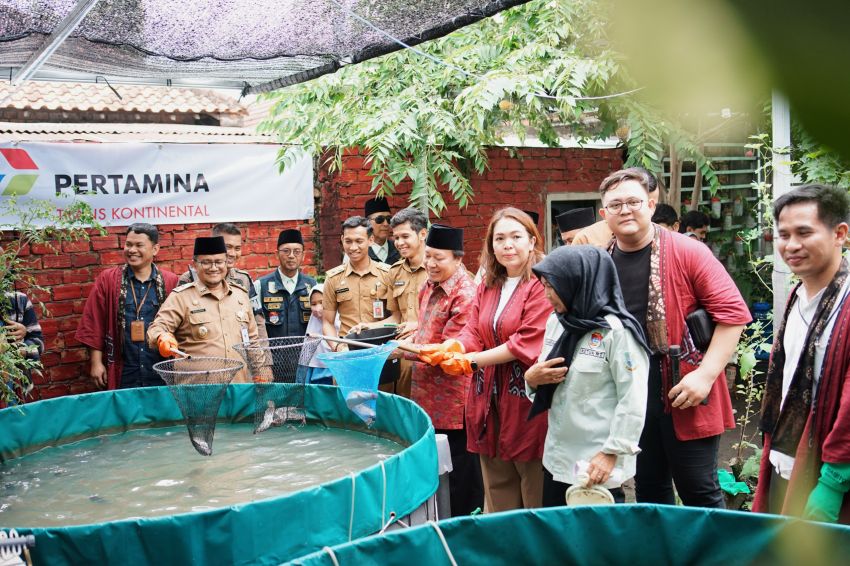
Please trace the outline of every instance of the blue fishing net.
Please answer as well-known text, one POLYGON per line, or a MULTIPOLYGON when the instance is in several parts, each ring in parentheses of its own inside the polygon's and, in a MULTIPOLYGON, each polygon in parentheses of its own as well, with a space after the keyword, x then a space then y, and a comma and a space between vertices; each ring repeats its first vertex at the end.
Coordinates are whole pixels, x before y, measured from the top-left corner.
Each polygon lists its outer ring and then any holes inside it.
POLYGON ((331 372, 342 393, 348 407, 353 412, 370 427, 376 420, 376 400, 380 375, 385 362, 399 343, 395 341, 391 341, 382 345, 367 349, 343 352, 330 352, 318 354, 318 359, 324 363, 331 372))

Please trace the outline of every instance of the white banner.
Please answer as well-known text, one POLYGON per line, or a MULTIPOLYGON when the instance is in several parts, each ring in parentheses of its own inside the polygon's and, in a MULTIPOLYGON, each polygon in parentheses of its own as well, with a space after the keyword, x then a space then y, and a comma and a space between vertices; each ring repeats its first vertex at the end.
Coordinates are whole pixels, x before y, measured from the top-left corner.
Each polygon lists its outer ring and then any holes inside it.
MULTIPOLYGON (((246 221, 277 221, 313 218, 313 160, 308 156, 301 158, 281 175, 275 162, 279 146, 240 144, 72 143, 5 143, 0 143, 0 199, 16 195, 22 204, 29 199, 50 200, 60 211, 76 198, 88 203, 94 210, 96 219, 104 225, 125 226, 137 222, 157 224, 210 223, 246 221)), ((0 225, 15 227, 18 223, 18 218, 0 217, 0 225)))

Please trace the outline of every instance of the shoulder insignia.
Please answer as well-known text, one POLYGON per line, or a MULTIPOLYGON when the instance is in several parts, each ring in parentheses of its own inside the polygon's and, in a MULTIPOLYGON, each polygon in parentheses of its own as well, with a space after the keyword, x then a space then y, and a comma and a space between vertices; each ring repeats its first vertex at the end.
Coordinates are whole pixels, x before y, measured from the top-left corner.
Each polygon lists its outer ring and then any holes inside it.
POLYGON ((189 282, 178 286, 173 289, 173 292, 181 292, 194 286, 194 282, 189 282))
POLYGON ((326 271, 326 278, 328 278, 336 275, 341 273, 345 270, 346 266, 347 265, 343 264, 326 271))
POLYGON ((385 272, 389 272, 390 268, 390 266, 382 262, 374 262, 378 269, 385 272))
POLYGON ((402 266, 405 260, 404 259, 403 257, 392 264, 391 267, 402 266))
POLYGON ((244 282, 240 281, 237 281, 231 280, 227 282, 232 286, 241 290, 246 293, 248 293, 248 291, 246 287, 244 282))

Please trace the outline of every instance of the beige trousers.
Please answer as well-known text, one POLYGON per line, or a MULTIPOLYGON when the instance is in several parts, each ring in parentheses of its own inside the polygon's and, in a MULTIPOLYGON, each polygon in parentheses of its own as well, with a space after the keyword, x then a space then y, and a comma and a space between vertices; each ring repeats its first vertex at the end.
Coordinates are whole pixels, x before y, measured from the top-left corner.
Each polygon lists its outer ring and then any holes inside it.
POLYGON ((479 454, 485 493, 485 512, 487 513, 526 508, 536 508, 542 506, 543 478, 543 471, 542 460, 535 460, 526 462, 516 461, 506 461, 499 458, 493 458, 479 454))

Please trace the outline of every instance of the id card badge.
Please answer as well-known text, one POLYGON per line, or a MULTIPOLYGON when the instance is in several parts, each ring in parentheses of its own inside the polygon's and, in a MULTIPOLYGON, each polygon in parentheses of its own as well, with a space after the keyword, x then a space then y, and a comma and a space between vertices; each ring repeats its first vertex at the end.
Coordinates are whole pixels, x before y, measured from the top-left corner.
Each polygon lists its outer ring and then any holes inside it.
POLYGON ((130 328, 130 336, 132 342, 145 342, 145 326, 143 320, 137 320, 135 321, 131 321, 130 328))
POLYGON ((379 300, 375 300, 373 303, 373 317, 378 320, 385 318, 384 311, 384 306, 383 301, 379 300))
POLYGON ((244 325, 241 329, 241 333, 242 339, 243 344, 247 344, 250 342, 248 330, 244 325))

